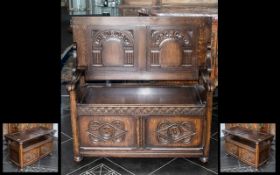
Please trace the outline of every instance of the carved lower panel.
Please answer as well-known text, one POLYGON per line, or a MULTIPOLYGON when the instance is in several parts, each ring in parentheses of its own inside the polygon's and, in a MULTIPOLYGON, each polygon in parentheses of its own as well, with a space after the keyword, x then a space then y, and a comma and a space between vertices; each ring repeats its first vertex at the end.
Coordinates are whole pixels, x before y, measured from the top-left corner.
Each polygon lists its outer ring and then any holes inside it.
POLYGON ((9 155, 11 160, 16 161, 14 162, 19 162, 19 160, 18 151, 12 150, 10 150, 9 155))
POLYGON ((149 116, 145 118, 144 127, 145 125, 145 144, 152 149, 163 148, 174 149, 178 148, 183 149, 187 149, 201 146, 203 138, 203 118, 198 116, 178 116, 174 115, 166 116, 160 116, 149 116))
POLYGON ((34 149, 32 150, 27 152, 23 154, 23 162, 26 163, 30 162, 38 158, 39 158, 39 154, 38 149, 34 149))
POLYGON ((255 153, 241 148, 239 148, 240 152, 239 150, 239 157, 242 159, 252 163, 255 164, 255 153))
POLYGON ((269 148, 268 148, 264 150, 260 153, 260 158, 259 159, 260 163, 267 160, 269 157, 269 148))
POLYGON ((196 134, 194 124, 191 122, 176 122, 164 121, 160 123, 159 123, 156 130, 157 134, 158 142, 162 144, 179 143, 189 144, 192 140, 193 136, 196 134))
POLYGON ((102 148, 105 147, 120 147, 128 149, 137 145, 137 118, 130 116, 119 116, 115 115, 109 116, 98 116, 92 115, 94 116, 79 116, 79 122, 78 120, 79 125, 80 147, 102 148))
POLYGON ((230 153, 235 155, 238 156, 238 147, 237 146, 230 143, 226 143, 226 150, 230 153))
POLYGON ((204 115, 205 113, 205 108, 203 107, 195 107, 175 106, 157 106, 159 107, 151 106, 116 106, 112 105, 108 106, 101 105, 103 106, 91 105, 80 105, 82 106, 78 106, 78 115, 204 115))
POLYGON ((102 142, 122 142, 124 139, 125 135, 127 131, 125 129, 124 123, 121 121, 116 120, 111 122, 108 122, 94 121, 93 120, 89 122, 88 127, 88 135, 91 142, 91 143, 102 142))
POLYGON ((52 145, 51 144, 53 143, 49 143, 42 145, 40 148, 40 154, 43 155, 47 154, 47 153, 51 152, 52 145))

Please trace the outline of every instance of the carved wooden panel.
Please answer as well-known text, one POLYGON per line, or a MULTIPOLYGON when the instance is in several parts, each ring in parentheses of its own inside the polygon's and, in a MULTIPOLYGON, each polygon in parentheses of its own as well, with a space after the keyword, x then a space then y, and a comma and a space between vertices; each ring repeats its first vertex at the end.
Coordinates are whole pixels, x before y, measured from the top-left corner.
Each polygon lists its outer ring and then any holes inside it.
POLYGON ((24 164, 30 162, 39 158, 39 150, 37 149, 33 149, 23 154, 23 160, 24 164))
POLYGON ((238 156, 238 147, 237 146, 227 142, 225 143, 225 147, 227 151, 228 152, 237 156, 238 156))
POLYGON ((16 162, 19 162, 19 155, 18 157, 19 154, 17 150, 11 149, 10 149, 9 153, 10 159, 16 162))
POLYGON ((89 122, 88 126, 88 130, 89 138, 92 143, 101 142, 122 142, 124 139, 127 132, 124 127, 124 122, 117 120, 115 120, 111 122, 100 122, 92 120, 92 121, 89 122))
POLYGON ((270 151, 269 145, 268 147, 260 152, 260 156, 259 161, 260 162, 266 161, 269 157, 269 149, 270 151))
POLYGON ((197 63, 196 60, 196 50, 197 46, 198 30, 196 26, 182 27, 171 26, 173 27, 150 27, 148 34, 150 39, 149 40, 149 46, 150 46, 148 54, 148 70, 153 71, 153 70, 160 71, 195 71, 197 63))
POLYGON ((92 40, 91 44, 92 52, 90 66, 96 67, 93 69, 100 70, 119 70, 119 71, 132 69, 133 70, 136 63, 135 59, 134 46, 134 31, 131 29, 119 29, 115 28, 105 29, 97 29, 93 28, 91 31, 91 36, 92 40))
POLYGON ((136 128, 137 122, 136 118, 132 117, 124 116, 120 117, 116 116, 80 116, 79 118, 81 142, 81 146, 84 147, 92 146, 101 147, 111 146, 112 147, 125 147, 132 146, 130 147, 136 146, 137 140, 137 133, 136 128))
POLYGON ((249 162, 255 164, 255 153, 242 148, 239 148, 239 157, 244 160, 249 162))
POLYGON ((47 143, 41 146, 40 149, 40 156, 50 153, 52 150, 52 144, 54 143, 51 142, 49 143, 47 143))
POLYGON ((126 17, 118 18, 98 17, 97 21, 89 17, 84 17, 81 19, 78 17, 73 17, 73 28, 74 40, 77 44, 77 53, 78 67, 83 66, 87 67, 85 76, 87 80, 198 80, 198 74, 199 66, 204 66, 207 48, 207 42, 209 41, 211 28, 211 17, 200 18, 196 17, 185 18, 177 17, 168 17, 164 18, 158 17, 126 17))
POLYGON ((156 129, 157 134, 158 142, 162 144, 178 143, 182 143, 187 144, 191 143, 193 137, 196 133, 194 126, 195 125, 191 122, 177 122, 173 123, 169 121, 163 121, 157 125, 157 131, 156 129))
POLYGON ((202 141, 202 131, 203 125, 202 118, 194 116, 151 116, 146 118, 145 123, 145 128, 146 138, 145 138, 148 147, 197 147, 201 145, 202 141))

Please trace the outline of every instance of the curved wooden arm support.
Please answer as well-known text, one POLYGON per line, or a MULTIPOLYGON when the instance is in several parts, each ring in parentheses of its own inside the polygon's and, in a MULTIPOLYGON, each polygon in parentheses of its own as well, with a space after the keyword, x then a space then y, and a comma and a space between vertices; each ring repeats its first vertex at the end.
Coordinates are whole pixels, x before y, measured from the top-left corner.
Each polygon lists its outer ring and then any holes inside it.
POLYGON ((212 79, 211 80, 208 72, 207 74, 205 70, 204 72, 201 72, 201 76, 200 77, 203 84, 207 91, 212 92, 214 91, 216 87, 215 83, 212 79))
POLYGON ((73 77, 71 82, 70 83, 66 85, 66 87, 69 92, 75 90, 77 85, 80 81, 84 81, 84 71, 85 69, 83 68, 79 68, 81 69, 77 69, 73 74, 73 77))

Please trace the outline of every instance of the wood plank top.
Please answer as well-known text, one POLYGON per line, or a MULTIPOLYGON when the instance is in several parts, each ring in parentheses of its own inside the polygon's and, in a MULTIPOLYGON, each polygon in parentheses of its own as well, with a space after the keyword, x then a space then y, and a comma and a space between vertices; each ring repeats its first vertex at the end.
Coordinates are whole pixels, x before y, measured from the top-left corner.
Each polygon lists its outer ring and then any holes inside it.
POLYGON ((261 142, 268 139, 272 139, 274 136, 272 134, 259 132, 251 130, 245 128, 237 127, 233 127, 228 129, 222 130, 225 132, 229 134, 243 138, 257 143, 261 142))
POLYGON ((39 128, 34 128, 20 132, 14 133, 9 134, 5 135, 6 138, 17 142, 21 144, 24 142, 29 141, 29 140, 37 138, 51 133, 55 132, 55 130, 42 127, 37 127, 39 128))
POLYGON ((188 87, 101 87, 103 88, 95 87, 88 87, 86 91, 85 96, 81 101, 86 104, 144 104, 142 105, 149 104, 178 104, 199 105, 203 106, 202 102, 200 98, 199 93, 195 86, 190 86, 188 87))

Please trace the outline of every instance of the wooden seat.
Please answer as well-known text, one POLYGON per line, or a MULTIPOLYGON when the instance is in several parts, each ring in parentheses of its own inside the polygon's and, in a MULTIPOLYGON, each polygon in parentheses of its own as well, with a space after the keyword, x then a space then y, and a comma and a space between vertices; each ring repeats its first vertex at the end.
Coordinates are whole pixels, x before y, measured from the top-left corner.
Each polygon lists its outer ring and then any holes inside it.
POLYGON ((205 106, 205 104, 202 104, 202 101, 198 91, 195 86, 190 86, 188 87, 87 87, 86 91, 84 95, 78 103, 85 104, 154 104, 179 104, 190 105, 205 106))

